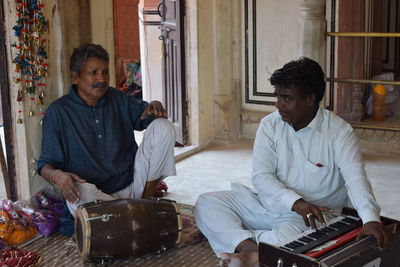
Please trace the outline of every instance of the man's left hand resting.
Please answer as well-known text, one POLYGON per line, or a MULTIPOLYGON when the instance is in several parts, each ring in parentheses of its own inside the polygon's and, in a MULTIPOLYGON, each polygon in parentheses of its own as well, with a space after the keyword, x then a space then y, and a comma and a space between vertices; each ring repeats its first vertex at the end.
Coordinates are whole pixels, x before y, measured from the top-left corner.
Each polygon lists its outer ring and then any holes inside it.
POLYGON ((153 101, 149 103, 142 114, 141 117, 142 120, 146 118, 146 117, 150 115, 154 115, 155 118, 168 118, 168 117, 167 113, 162 104, 158 101, 153 101))
POLYGON ((370 235, 375 237, 378 245, 381 249, 388 246, 390 243, 392 239, 392 234, 389 229, 379 222, 377 222, 372 221, 364 224, 361 231, 360 231, 358 235, 357 240, 361 239, 363 236, 370 235))

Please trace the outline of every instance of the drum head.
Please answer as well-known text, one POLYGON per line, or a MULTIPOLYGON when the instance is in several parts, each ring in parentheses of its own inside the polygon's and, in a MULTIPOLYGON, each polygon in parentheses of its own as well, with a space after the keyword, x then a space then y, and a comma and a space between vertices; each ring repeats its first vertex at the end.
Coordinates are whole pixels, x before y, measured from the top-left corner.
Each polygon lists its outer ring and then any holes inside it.
POLYGON ((90 241, 89 237, 91 236, 91 230, 90 223, 87 223, 85 219, 86 218, 88 217, 87 210, 83 207, 79 208, 78 208, 76 212, 75 227, 76 243, 77 241, 78 250, 80 254, 84 259, 84 261, 88 261, 88 254, 90 250, 90 241))
POLYGON ((176 244, 177 244, 181 243, 182 237, 183 222, 179 207, 178 206, 175 201, 171 201, 171 203, 174 207, 177 215, 178 233, 177 240, 176 239, 176 244))

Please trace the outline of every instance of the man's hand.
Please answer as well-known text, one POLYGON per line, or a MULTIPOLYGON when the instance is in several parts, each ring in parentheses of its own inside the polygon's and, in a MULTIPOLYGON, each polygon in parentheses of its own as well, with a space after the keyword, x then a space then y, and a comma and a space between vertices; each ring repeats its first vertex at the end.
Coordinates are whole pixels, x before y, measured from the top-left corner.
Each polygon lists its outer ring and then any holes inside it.
POLYGON ((167 113, 162 104, 158 101, 153 101, 149 103, 143 113, 142 112, 141 118, 142 120, 146 118, 146 117, 150 115, 154 115, 155 118, 168 118, 168 117, 167 113))
POLYGON ((377 241, 378 247, 381 249, 388 246, 390 243, 392 239, 392 234, 388 228, 383 225, 380 222, 372 221, 364 224, 362 228, 357 237, 357 240, 361 239, 363 236, 370 235, 375 237, 377 241))
POLYGON ((322 225, 325 225, 325 220, 324 220, 322 212, 328 212, 332 213, 334 211, 331 209, 326 207, 322 207, 314 205, 303 200, 304 199, 299 199, 292 205, 292 210, 299 214, 301 216, 302 216, 306 226, 311 226, 311 228, 315 229, 316 227, 316 222, 315 220, 319 221, 322 225))
POLYGON ((60 170, 56 170, 53 175, 53 182, 58 188, 60 192, 64 197, 67 200, 72 203, 76 203, 80 200, 79 191, 79 190, 75 184, 77 182, 83 183, 87 182, 75 174, 67 172, 64 172, 60 170))

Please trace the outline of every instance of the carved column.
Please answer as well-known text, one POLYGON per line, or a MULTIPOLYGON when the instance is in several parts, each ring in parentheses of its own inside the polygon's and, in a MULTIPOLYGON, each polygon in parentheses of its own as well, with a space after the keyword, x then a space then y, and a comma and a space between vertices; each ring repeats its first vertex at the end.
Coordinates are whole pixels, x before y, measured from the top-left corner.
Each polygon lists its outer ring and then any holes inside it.
POLYGON ((300 13, 298 21, 298 56, 304 56, 309 57, 319 62, 323 69, 325 69, 326 51, 326 40, 325 36, 326 26, 326 21, 324 12, 325 4, 325 0, 300 0, 300 13))

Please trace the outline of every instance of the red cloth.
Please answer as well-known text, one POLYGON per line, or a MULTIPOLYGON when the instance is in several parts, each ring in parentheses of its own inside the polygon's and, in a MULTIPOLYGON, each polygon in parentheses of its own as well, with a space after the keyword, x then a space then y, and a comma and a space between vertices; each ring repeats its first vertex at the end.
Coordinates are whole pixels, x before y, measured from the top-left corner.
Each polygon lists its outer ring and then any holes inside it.
POLYGON ((8 249, 1 252, 0 265, 0 267, 30 267, 37 266, 42 257, 35 253, 27 251, 12 247, 8 249))

